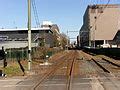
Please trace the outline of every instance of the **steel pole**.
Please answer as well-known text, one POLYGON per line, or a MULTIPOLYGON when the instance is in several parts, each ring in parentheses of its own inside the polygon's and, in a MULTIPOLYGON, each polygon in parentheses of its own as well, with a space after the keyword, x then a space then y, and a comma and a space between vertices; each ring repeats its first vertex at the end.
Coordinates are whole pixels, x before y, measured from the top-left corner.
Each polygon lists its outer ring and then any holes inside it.
POLYGON ((89 30, 89 45, 91 48, 91 28, 93 27, 90 27, 89 30))
POLYGON ((67 31, 67 52, 68 50, 68 46, 69 42, 68 41, 69 40, 68 33, 68 29, 67 31))
POLYGON ((32 62, 31 57, 31 0, 28 0, 28 69, 30 72, 31 68, 31 60, 32 62))

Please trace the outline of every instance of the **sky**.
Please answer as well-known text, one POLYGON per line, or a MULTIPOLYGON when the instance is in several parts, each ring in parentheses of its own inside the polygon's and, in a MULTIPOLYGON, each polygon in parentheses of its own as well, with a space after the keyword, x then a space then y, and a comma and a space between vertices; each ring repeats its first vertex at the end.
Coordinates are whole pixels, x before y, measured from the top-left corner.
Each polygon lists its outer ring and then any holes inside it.
MULTIPOLYGON (((65 33, 66 34, 68 29, 68 35, 70 38, 74 38, 76 38, 81 27, 83 23, 83 16, 85 11, 87 7, 87 5, 92 4, 105 4, 109 1, 107 0, 35 0, 38 14, 40 24, 42 24, 43 21, 50 21, 59 26, 60 30, 61 33, 65 33), (78 31, 76 32, 69 32, 71 31, 78 31)), ((0 0, 0 28, 17 28, 15 27, 22 28, 26 28, 27 26, 27 0, 0 0)), ((32 10, 32 27, 36 27, 35 19, 34 17, 33 8, 32 10)), ((120 4, 120 0, 110 0, 110 3, 113 4, 120 4)), ((73 40, 71 39, 72 40, 70 41, 74 41, 74 39, 73 40)))

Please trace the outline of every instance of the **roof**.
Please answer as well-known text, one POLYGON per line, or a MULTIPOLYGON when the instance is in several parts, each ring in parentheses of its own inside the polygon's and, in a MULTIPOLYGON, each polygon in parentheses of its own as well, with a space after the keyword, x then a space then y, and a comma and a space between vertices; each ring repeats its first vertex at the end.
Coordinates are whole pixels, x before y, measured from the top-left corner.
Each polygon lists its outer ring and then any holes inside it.
MULTIPOLYGON (((12 29, 7 29, 3 28, 5 29, 0 29, 0 31, 24 31, 29 29, 27 28, 18 28, 14 29, 16 28, 12 29)), ((31 28, 31 30, 50 30, 50 28, 48 27, 45 27, 41 28, 31 28)))
POLYGON ((120 8, 120 4, 94 4, 92 5, 88 5, 88 7, 92 8, 97 7, 95 8, 100 7, 101 7, 114 8, 120 8))

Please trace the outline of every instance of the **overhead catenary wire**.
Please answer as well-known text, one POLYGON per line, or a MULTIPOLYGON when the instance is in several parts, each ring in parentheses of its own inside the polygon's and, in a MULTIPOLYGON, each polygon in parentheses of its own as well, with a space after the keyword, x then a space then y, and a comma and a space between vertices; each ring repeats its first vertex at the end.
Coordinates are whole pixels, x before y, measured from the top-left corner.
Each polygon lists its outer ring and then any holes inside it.
POLYGON ((35 0, 32 0, 31 4, 32 2, 32 6, 34 14, 36 24, 37 28, 41 26, 40 25, 38 14, 36 4, 35 0))
MULTIPOLYGON (((102 14, 100 13, 99 15, 97 12, 95 18, 94 16, 95 20, 92 26, 90 26, 90 29, 94 27, 95 27, 95 30, 93 30, 93 44, 95 48, 95 36, 96 24, 97 20, 99 19, 102 14)), ((103 7, 103 13, 104 11, 107 7, 110 2, 110 0, 108 0, 107 4, 103 7)), ((96 10, 98 8, 96 3, 95 8, 96 10)))
MULTIPOLYGON (((99 19, 102 14, 100 13, 101 14, 97 14, 95 20, 91 26, 90 25, 89 29, 85 26, 87 30, 91 29, 90 30, 95 26, 95 30, 96 28, 96 23, 98 19, 98 17, 99 19)), ((97 1, 97 4, 95 0, 90 0, 90 6, 95 5, 95 6, 99 4, 98 3, 102 4, 103 2, 103 0, 100 0, 100 2, 97 1)), ((104 11, 107 7, 109 4, 111 0, 108 0, 106 4, 105 4, 103 8, 103 13, 104 11)), ((84 31, 87 32, 89 31, 84 31)))
MULTIPOLYGON (((101 14, 97 15, 95 20, 93 24, 92 25, 92 29, 94 27, 97 21, 100 17, 102 14, 100 13, 101 14)), ((107 4, 103 7, 103 13, 104 11, 107 7, 109 4, 111 0, 108 0, 107 4)), ((96 3, 96 5, 97 5, 97 4, 96 3)))
MULTIPOLYGON (((99 16, 97 13, 96 17, 98 18, 96 18, 94 24, 93 22, 92 27, 94 27, 98 19, 102 14, 100 12, 99 16)), ((111 0, 108 0, 107 4, 103 7, 103 13, 104 11, 107 7, 109 4, 111 0)), ((96 4, 95 4, 95 0, 90 0, 90 4, 93 5, 98 5, 96 4), (93 2, 92 3, 92 1, 93 1, 93 2)), ((100 2, 102 1, 104 0, 100 0, 100 2)), ((91 26, 90 25, 90 27, 91 27, 91 26)))

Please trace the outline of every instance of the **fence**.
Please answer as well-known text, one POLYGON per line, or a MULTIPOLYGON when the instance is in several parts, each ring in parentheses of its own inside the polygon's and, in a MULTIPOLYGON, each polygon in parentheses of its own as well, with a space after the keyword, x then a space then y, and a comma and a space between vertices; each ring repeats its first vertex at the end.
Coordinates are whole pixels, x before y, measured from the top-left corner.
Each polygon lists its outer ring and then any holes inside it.
POLYGON ((113 58, 118 59, 120 59, 120 48, 97 48, 99 49, 95 48, 84 48, 85 51, 91 52, 95 54, 101 54, 106 55, 113 58))
POLYGON ((21 59, 19 60, 27 59, 28 54, 27 53, 28 49, 26 48, 20 48, 18 49, 7 49, 6 52, 6 59, 9 60, 16 60, 21 59))
MULTIPOLYGON (((28 48, 18 48, 20 49, 16 48, 18 49, 15 48, 13 49, 7 49, 6 52, 7 52, 6 57, 7 60, 24 60, 28 59, 28 48)), ((36 58, 40 59, 44 59, 46 56, 47 54, 49 57, 56 53, 60 51, 60 49, 56 48, 52 49, 48 48, 34 47, 33 49, 32 47, 31 54, 33 59, 36 58)))

